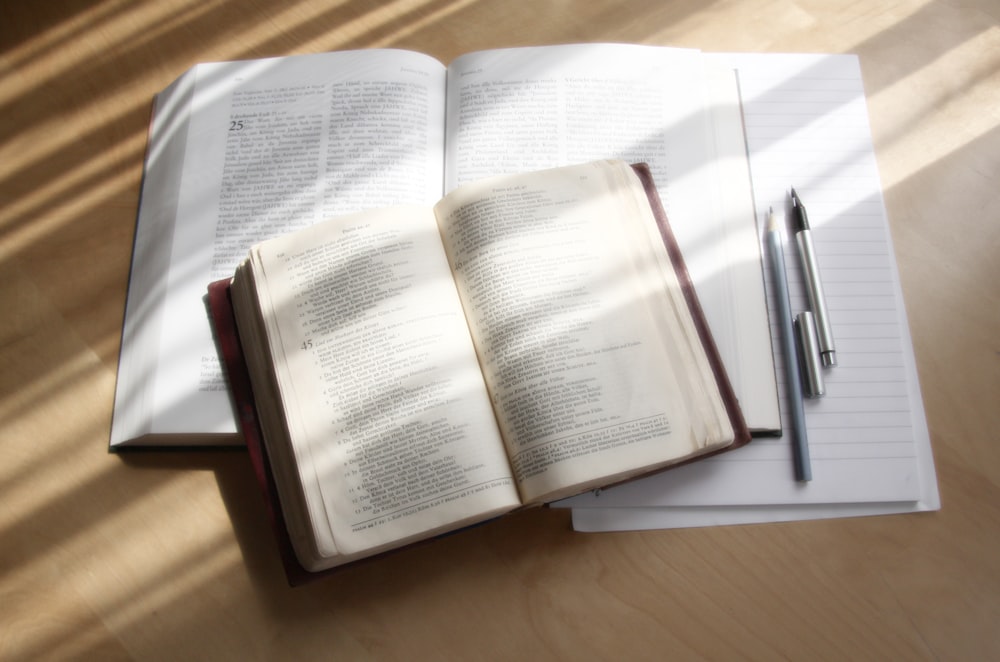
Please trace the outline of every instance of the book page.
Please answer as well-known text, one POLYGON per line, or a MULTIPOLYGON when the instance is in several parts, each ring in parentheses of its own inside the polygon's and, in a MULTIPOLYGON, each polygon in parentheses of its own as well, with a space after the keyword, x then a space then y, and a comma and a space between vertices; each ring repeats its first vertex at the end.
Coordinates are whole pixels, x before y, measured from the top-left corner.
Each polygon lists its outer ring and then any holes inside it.
POLYGON ((459 57, 449 68, 446 170, 445 190, 482 177, 606 159, 648 163, 725 365, 752 430, 776 432, 780 426, 759 248, 736 81, 733 73, 693 50, 621 44, 583 44, 484 51, 459 57))
MULTIPOLYGON (((148 140, 141 204, 136 231, 123 328, 110 439, 111 448, 157 433, 164 425, 170 432, 170 424, 154 414, 154 394, 150 377, 158 369, 161 328, 165 323, 163 305, 167 292, 168 279, 163 274, 169 274, 174 228, 190 115, 188 111, 194 91, 195 75, 191 69, 154 98, 153 121, 148 140)), ((227 413, 199 429, 235 444, 238 440, 227 413)), ((223 393, 207 393, 205 406, 221 407, 227 401, 223 393)))
POLYGON ((429 209, 405 207, 347 216, 262 245, 254 251, 254 274, 289 439, 320 556, 349 555, 423 536, 468 520, 479 520, 520 505, 434 217, 429 209))
POLYGON ((661 196, 669 214, 674 202, 673 187, 687 185, 698 168, 705 166, 710 128, 703 113, 704 101, 701 53, 693 50, 620 44, 586 44, 492 50, 462 55, 449 66, 448 123, 445 187, 448 191, 463 183, 491 176, 606 159, 647 163, 666 194, 661 196))
MULTIPOLYGON (((429 56, 402 51, 368 50, 198 65, 185 76, 184 95, 174 93, 153 119, 139 219, 127 317, 126 328, 136 330, 123 338, 123 366, 129 366, 133 344, 143 354, 136 369, 123 371, 122 408, 128 399, 138 401, 142 412, 133 419, 153 418, 149 433, 232 432, 236 430, 202 298, 208 282, 229 277, 254 243, 302 228, 334 215, 394 204, 432 204, 441 194, 445 67, 429 56), (156 266, 155 278, 144 278, 143 270, 156 266), (154 232, 166 241, 146 240, 154 232), (141 285, 152 279, 155 289, 141 285), (140 323, 159 319, 160 325, 140 323)), ((128 441, 131 430, 118 430, 114 439, 128 441)))
POLYGON ((601 162, 514 177, 501 177, 461 187, 447 196, 437 208, 445 243, 514 470, 525 501, 550 498, 554 492, 579 489, 594 482, 603 484, 629 473, 703 452, 715 444, 732 442, 732 428, 717 419, 723 403, 715 398, 707 408, 703 377, 710 372, 682 319, 687 310, 669 295, 681 291, 671 268, 668 275, 651 255, 648 228, 655 226, 643 189, 626 164, 601 162))

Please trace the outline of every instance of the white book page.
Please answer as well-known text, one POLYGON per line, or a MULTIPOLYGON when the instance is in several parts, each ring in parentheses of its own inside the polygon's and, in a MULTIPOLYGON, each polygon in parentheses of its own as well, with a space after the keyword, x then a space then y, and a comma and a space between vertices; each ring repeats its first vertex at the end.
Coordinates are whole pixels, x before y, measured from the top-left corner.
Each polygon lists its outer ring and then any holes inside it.
POLYGON ((777 397, 770 354, 760 259, 735 78, 726 70, 728 90, 720 85, 718 65, 695 50, 620 44, 586 44, 485 51, 462 56, 449 66, 448 125, 445 186, 447 191, 462 183, 494 175, 607 159, 648 163, 725 365, 752 429, 778 429, 777 397))
MULTIPOLYGON (((786 439, 758 439, 743 449, 623 486, 561 502, 575 508, 631 506, 672 506, 682 526, 716 516, 713 511, 684 511, 683 507, 874 503, 890 504, 905 502, 925 510, 939 507, 931 450, 896 265, 874 155, 857 57, 851 56, 761 54, 733 56, 743 87, 754 186, 759 207, 783 210, 788 189, 794 186, 808 209, 837 348, 838 366, 825 371, 827 396, 805 402, 813 481, 799 484, 793 478, 791 445, 786 439)), ((785 248, 793 310, 804 310, 808 304, 794 243, 786 240, 785 248)), ((743 512, 735 508, 723 512, 728 521, 751 521, 743 512)), ((670 512, 647 511, 661 524, 673 519, 670 512)))
MULTIPOLYGON (((436 60, 417 53, 371 50, 201 65, 194 70, 195 81, 175 218, 150 219, 150 223, 175 223, 165 287, 160 313, 162 321, 153 369, 135 388, 150 389, 154 432, 233 432, 236 428, 203 300, 208 282, 230 276, 254 243, 301 228, 332 216, 369 207, 405 203, 431 204, 441 195, 444 69, 436 60)), ((141 218, 137 231, 141 235, 150 230, 141 218)))
POLYGON ((704 112, 705 94, 700 51, 622 44, 586 44, 494 50, 468 54, 456 59, 449 67, 448 125, 445 188, 449 191, 463 183, 492 176, 606 159, 648 163, 668 213, 696 206, 705 183, 699 176, 711 163, 710 129, 704 112))
MULTIPOLYGON (((189 110, 195 82, 194 70, 189 70, 155 98, 143 180, 143 188, 134 244, 119 362, 110 443, 112 448, 154 432, 152 375, 157 371, 159 345, 164 313, 162 303, 167 291, 165 274, 169 273, 175 219, 190 117, 189 110)), ((220 435, 235 443, 236 435, 220 435)))

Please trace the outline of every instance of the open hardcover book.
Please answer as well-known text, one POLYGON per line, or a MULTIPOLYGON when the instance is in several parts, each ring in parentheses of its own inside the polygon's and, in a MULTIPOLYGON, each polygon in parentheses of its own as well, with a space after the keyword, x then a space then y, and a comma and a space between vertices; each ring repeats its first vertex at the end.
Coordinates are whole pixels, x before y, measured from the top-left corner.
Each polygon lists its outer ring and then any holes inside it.
POLYGON ((431 208, 404 206, 346 215, 255 246, 233 276, 210 287, 210 302, 231 378, 237 381, 245 366, 251 388, 233 385, 247 440, 262 435, 268 479, 275 486, 296 562, 309 573, 341 565, 509 512, 621 481, 746 443, 750 436, 646 167, 600 161, 524 174, 500 176, 460 186, 431 208), (235 320, 236 342, 226 319, 235 320))
POLYGON ((493 176, 613 158, 648 163, 748 424, 756 432, 776 432, 780 427, 759 241, 752 197, 736 75, 712 57, 693 50, 623 44, 579 44, 482 51, 463 55, 447 65, 427 55, 403 50, 371 49, 197 65, 156 96, 153 108, 123 329, 110 447, 182 445, 197 446, 240 443, 203 300, 206 283, 230 277, 253 245, 341 215, 402 204, 432 205, 459 185, 493 176))

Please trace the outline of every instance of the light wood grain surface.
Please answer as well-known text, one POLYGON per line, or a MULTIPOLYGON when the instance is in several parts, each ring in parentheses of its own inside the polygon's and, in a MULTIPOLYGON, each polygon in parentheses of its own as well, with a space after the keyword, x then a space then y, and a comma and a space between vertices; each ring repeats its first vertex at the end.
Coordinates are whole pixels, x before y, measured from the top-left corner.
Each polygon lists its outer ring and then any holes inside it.
POLYGON ((205 0, 11 2, 0 6, 0 660, 505 659, 1000 659, 1000 50, 1000 5, 994 0, 631 1, 401 0, 393 2, 286 2, 205 0), (247 458, 242 452, 107 454, 107 444, 137 198, 151 97, 190 66, 205 61, 365 47, 410 47, 449 61, 463 52, 495 47, 579 41, 624 41, 728 51, 850 52, 860 54, 877 154, 916 352, 944 505, 938 513, 802 523, 597 535, 573 533, 565 511, 535 510, 356 568, 305 588, 286 589, 247 458))

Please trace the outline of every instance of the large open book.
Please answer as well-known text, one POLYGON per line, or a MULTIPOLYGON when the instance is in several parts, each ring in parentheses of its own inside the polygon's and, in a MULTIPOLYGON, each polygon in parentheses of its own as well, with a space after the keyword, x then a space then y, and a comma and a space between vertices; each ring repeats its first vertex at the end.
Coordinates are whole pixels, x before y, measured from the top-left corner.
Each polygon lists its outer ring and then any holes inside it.
POLYGON ((228 285, 230 296, 209 296, 220 317, 227 316, 229 299, 273 482, 297 560, 308 572, 333 567, 531 505, 613 483, 746 443, 750 436, 647 170, 617 161, 600 161, 526 174, 500 176, 458 187, 433 207, 402 206, 343 216, 254 246, 228 285))
POLYGON ((649 164, 728 371, 750 425, 756 431, 776 431, 780 425, 761 266, 736 80, 732 70, 720 69, 698 51, 630 45, 587 44, 486 51, 464 55, 447 67, 427 55, 399 50, 367 50, 197 65, 155 98, 126 308, 110 446, 240 443, 202 297, 207 283, 229 276, 253 244, 338 215, 399 204, 431 205, 458 184, 491 176, 610 158, 649 164))

